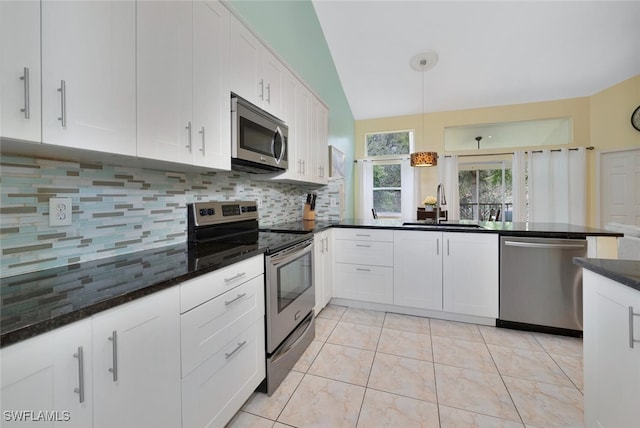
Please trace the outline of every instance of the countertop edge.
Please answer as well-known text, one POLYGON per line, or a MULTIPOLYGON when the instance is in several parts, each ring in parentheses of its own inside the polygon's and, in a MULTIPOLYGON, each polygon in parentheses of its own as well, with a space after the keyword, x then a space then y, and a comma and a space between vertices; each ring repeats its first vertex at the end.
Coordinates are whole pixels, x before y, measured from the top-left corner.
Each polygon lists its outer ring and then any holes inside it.
POLYGON ((640 291, 640 261, 609 259, 595 259, 579 257, 574 257, 573 263, 586 269, 631 288, 640 291), (632 263, 636 268, 635 278, 630 276, 627 270, 632 263))
POLYGON ((191 279, 207 274, 236 263, 264 253, 266 249, 262 248, 242 254, 237 257, 231 258, 213 267, 204 268, 155 283, 146 286, 96 303, 92 305, 46 320, 23 326, 15 330, 0 334, 0 349, 67 325, 90 317, 96 314, 180 284, 191 279))

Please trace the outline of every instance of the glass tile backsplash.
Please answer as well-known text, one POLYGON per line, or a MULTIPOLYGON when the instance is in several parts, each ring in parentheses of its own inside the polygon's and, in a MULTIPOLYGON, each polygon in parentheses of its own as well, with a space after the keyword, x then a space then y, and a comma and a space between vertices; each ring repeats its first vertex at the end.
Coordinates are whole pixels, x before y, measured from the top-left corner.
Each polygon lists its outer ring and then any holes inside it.
POLYGON ((262 227, 301 219, 303 203, 308 192, 318 192, 316 215, 317 220, 339 221, 342 179, 330 179, 329 185, 319 188, 268 181, 253 181, 248 174, 233 172, 185 173, 106 165, 97 165, 26 157, 0 156, 0 240, 2 277, 178 243, 186 241, 186 204, 195 201, 222 200, 256 200, 260 203, 259 220, 262 227), (49 201, 50 197, 63 197, 72 199, 72 226, 49 227, 49 201), (336 201, 331 207, 330 198, 336 201))

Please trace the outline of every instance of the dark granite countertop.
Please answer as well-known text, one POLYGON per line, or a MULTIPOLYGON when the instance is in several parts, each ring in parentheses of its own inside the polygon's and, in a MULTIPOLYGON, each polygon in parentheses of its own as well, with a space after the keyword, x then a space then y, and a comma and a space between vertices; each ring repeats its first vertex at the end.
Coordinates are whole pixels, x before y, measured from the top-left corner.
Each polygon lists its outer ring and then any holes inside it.
POLYGON ((432 231, 436 230, 462 232, 483 233, 497 233, 504 236, 540 237, 552 238, 583 239, 589 236, 623 236, 623 234, 594 228, 556 223, 523 223, 501 222, 476 222, 463 220, 459 221, 451 221, 440 223, 446 227, 441 227, 434 224, 422 221, 394 219, 346 219, 339 222, 311 222, 303 221, 278 224, 268 227, 268 230, 281 231, 309 231, 318 232, 331 227, 342 228, 359 228, 407 230, 419 230, 432 231))
POLYGON ((640 292, 640 261, 615 259, 573 258, 574 264, 589 270, 634 289, 640 292))
POLYGON ((137 252, 8 277, 0 278, 0 348, 82 319, 111 308, 178 284, 185 281, 265 252, 267 248, 259 244, 219 248, 217 252, 203 263, 203 253, 198 254, 200 261, 196 262, 196 257, 188 248, 187 243, 137 252))

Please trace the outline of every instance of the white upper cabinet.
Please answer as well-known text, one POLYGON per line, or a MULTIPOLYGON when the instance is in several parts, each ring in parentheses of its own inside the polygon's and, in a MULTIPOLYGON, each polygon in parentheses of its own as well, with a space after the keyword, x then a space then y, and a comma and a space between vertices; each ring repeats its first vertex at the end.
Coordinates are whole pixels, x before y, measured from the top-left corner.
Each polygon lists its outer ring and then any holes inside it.
POLYGON ((328 152, 328 146, 327 142, 328 134, 328 113, 327 109, 317 98, 313 97, 311 109, 311 130, 309 144, 309 155, 311 179, 314 183, 321 184, 326 184, 328 174, 327 170, 328 152))
POLYGON ((216 1, 207 2, 173 1, 169 2, 137 2, 138 12, 137 30, 138 36, 137 78, 138 104, 138 156, 149 158, 226 170, 230 169, 230 119, 228 58, 229 54, 229 11, 216 1))
POLYGON ((194 141, 192 141, 194 154, 193 164, 223 170, 230 170, 231 166, 231 133, 229 48, 230 12, 217 1, 195 1, 194 6, 193 80, 194 141))
POLYGON ((32 141, 41 141, 40 42, 40 2, 32 1, 1 1, 0 6, 0 132, 2 137, 32 141))
POLYGON ((192 39, 193 3, 189 1, 137 1, 137 106, 138 123, 137 136, 137 152, 140 157, 185 163, 192 163, 193 134, 192 52, 192 39))
POLYGON ((284 92, 286 77, 286 68, 262 43, 253 33, 234 17, 231 23, 231 67, 233 71, 231 79, 231 91, 279 118, 284 117, 285 110, 284 92))
POLYGON ((136 3, 127 1, 81 2, 42 1, 42 110, 43 142, 58 145, 126 155, 136 155, 136 81, 135 77, 136 21, 136 3))

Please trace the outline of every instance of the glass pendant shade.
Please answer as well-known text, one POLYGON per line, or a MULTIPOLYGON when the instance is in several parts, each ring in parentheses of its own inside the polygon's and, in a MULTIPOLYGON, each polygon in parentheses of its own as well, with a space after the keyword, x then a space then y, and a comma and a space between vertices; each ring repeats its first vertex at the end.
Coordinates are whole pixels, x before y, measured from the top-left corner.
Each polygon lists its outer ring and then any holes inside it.
POLYGON ((437 166, 437 156, 438 158, 437 152, 415 152, 410 155, 410 164, 412 167, 435 166, 437 166))

